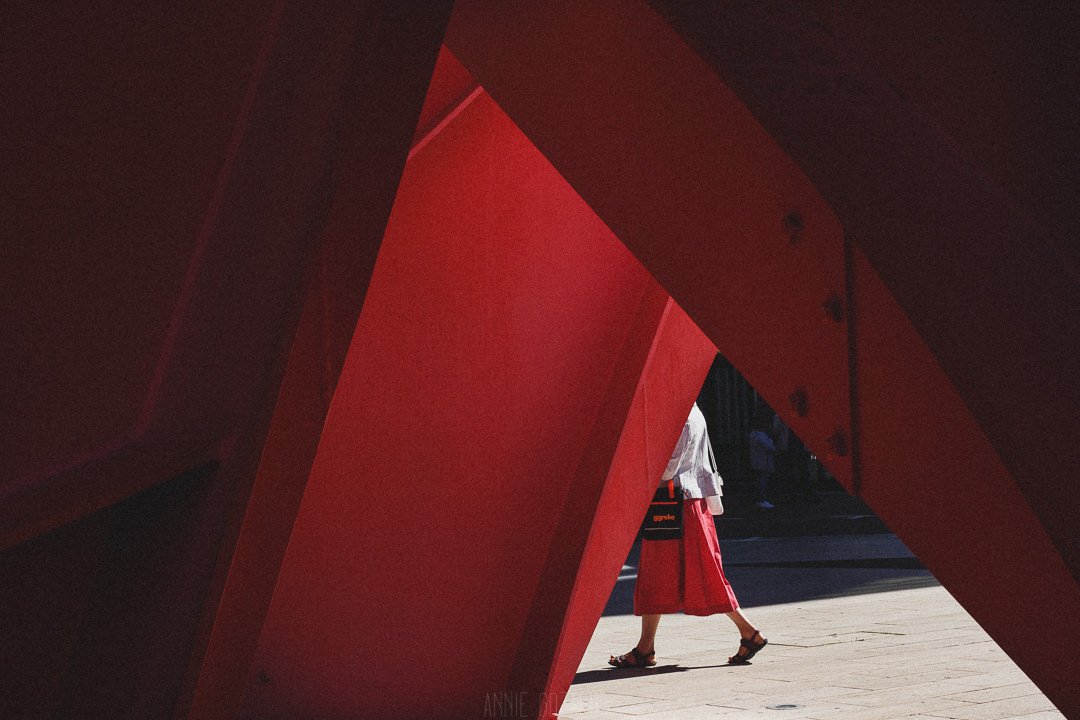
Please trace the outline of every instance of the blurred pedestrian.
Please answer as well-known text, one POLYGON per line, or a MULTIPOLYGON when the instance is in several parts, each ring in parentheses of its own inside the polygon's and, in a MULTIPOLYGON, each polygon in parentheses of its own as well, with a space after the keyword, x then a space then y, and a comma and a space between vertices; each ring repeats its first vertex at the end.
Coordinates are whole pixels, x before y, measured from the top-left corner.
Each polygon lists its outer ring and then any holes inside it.
POLYGON ((775 464, 776 446, 769 433, 771 426, 769 410, 760 405, 755 412, 748 440, 750 464, 757 483, 758 497, 757 507, 768 511, 775 507, 769 500, 768 492, 770 483, 775 472, 775 464))

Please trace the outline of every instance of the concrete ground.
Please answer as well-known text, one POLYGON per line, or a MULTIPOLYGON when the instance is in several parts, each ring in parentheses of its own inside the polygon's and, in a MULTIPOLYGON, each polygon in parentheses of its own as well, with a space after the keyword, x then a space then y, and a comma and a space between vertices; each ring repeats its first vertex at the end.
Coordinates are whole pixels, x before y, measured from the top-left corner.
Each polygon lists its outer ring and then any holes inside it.
POLYGON ((606 666, 608 655, 627 652, 637 641, 640 620, 631 614, 637 546, 629 558, 558 716, 565 720, 744 718, 847 720, 931 719, 984 720, 1063 718, 1057 710, 892 534, 886 533, 728 539, 721 540, 726 572, 747 615, 767 636, 770 644, 748 666, 728 666, 725 661, 738 647, 738 633, 726 617, 664 616, 657 637, 657 668, 617 671, 606 666))

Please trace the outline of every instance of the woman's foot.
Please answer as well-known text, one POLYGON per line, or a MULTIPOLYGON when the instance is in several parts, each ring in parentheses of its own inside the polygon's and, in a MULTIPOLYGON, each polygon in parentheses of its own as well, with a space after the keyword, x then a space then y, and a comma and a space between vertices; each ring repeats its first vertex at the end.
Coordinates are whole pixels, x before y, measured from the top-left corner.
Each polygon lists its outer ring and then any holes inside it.
POLYGON ((618 656, 610 656, 608 663, 617 669, 648 667, 656 665, 654 650, 644 654, 635 647, 626 654, 618 656))
POLYGON ((739 665, 748 664, 751 659, 762 649, 768 644, 768 640, 761 636, 760 632, 755 630, 752 636, 740 639, 740 647, 736 655, 729 657, 728 664, 735 665, 739 665))

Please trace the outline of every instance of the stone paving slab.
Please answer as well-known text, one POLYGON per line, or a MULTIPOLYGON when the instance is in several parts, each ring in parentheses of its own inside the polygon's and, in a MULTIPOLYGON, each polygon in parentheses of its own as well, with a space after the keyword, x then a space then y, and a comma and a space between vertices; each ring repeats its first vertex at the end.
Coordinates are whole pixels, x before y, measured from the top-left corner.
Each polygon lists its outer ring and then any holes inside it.
POLYGON ((627 672, 606 669, 608 654, 625 652, 637 641, 640 619, 628 614, 602 617, 558 717, 564 720, 675 720, 764 718, 776 720, 1059 720, 1063 717, 942 587, 932 586, 755 607, 745 611, 771 641, 750 666, 728 667, 725 659, 737 649, 739 635, 723 615, 704 618, 681 615, 665 615, 658 630, 658 669, 627 672))

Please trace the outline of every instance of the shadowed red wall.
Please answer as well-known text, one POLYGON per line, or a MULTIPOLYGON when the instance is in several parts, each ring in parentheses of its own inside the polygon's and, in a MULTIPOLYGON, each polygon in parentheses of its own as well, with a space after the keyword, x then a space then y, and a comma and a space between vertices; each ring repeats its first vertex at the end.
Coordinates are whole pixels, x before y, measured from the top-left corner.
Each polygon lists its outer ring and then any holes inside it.
MULTIPOLYGON (((333 393, 335 345, 348 343, 374 258, 449 11, 449 3, 428 3, 420 12, 377 2, 299 8, 271 1, 230 8, 144 8, 134 3, 80 8, 46 2, 7 8, 0 33, 5 68, 0 84, 4 235, 0 241, 2 472, 0 476, 0 587, 20 597, 0 607, 0 717, 186 718, 236 544, 275 407, 333 393), (280 391, 304 297, 312 286, 335 292, 305 324, 327 372, 313 393, 280 391), (349 247, 333 243, 334 228, 349 226, 349 247), (335 202, 341 190, 365 204, 335 202)), ((313 401, 290 420, 285 458, 303 471, 291 481, 304 483, 303 445, 317 439, 325 407, 313 401)), ((270 557, 270 532, 261 536, 256 559, 229 579, 250 589, 270 557)), ((256 626, 240 639, 252 643, 261 624, 257 591, 241 604, 256 626)), ((227 678, 236 658, 217 655, 207 673, 227 678)), ((283 545, 292 522, 279 502, 272 511, 283 545)))

